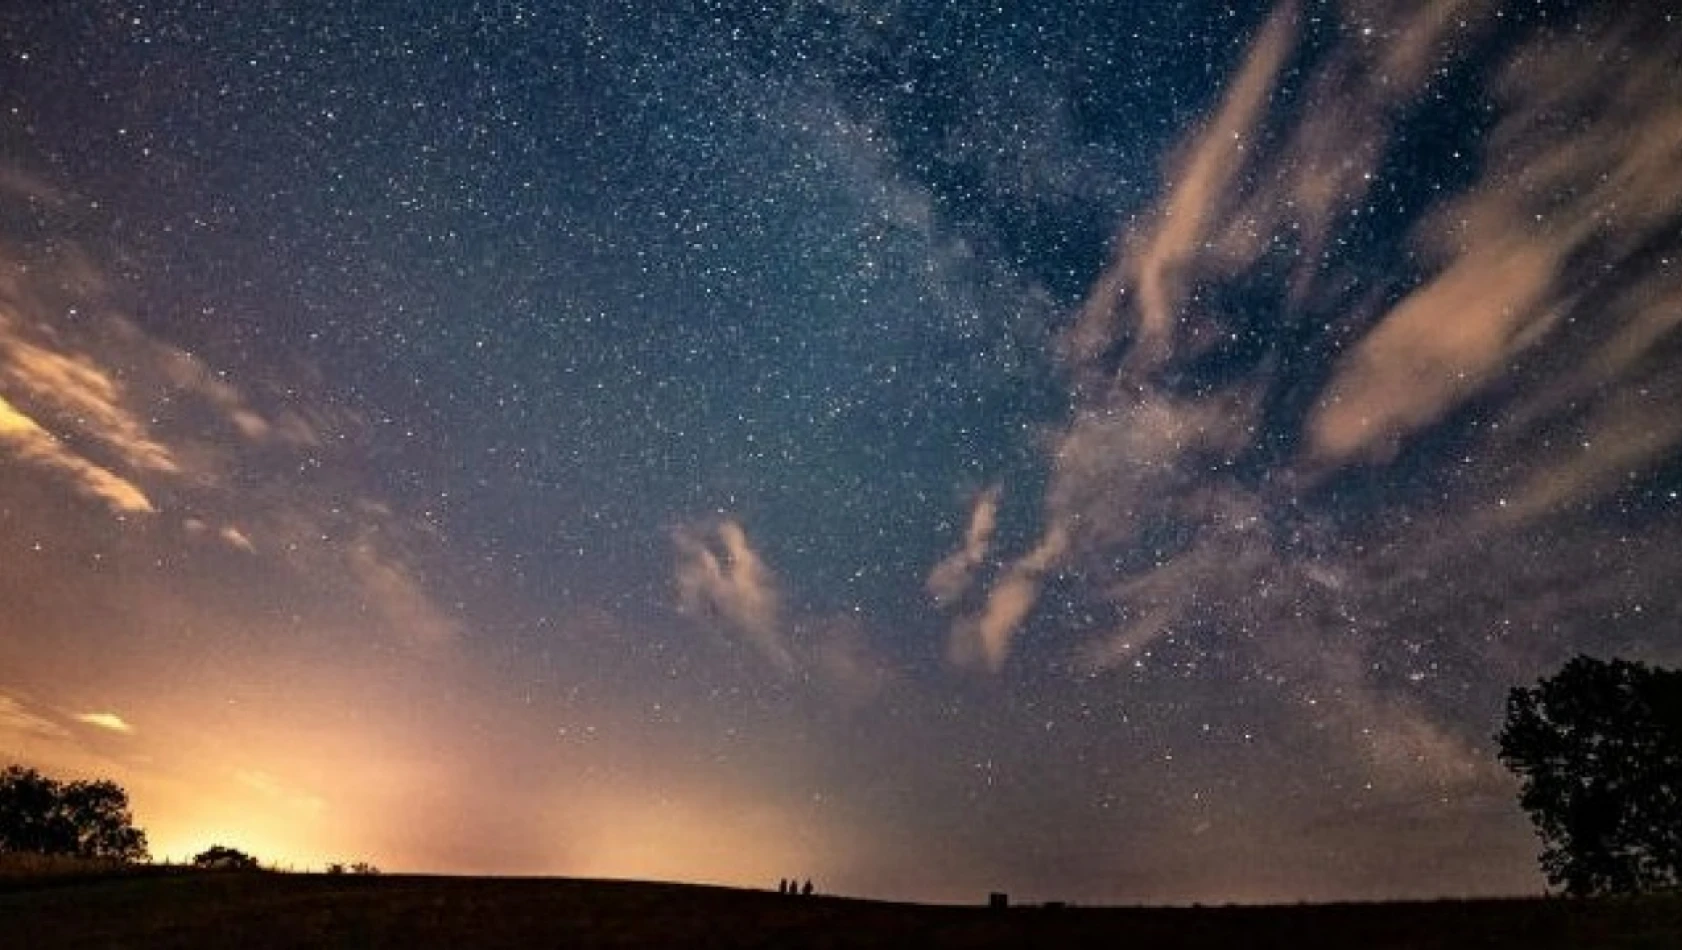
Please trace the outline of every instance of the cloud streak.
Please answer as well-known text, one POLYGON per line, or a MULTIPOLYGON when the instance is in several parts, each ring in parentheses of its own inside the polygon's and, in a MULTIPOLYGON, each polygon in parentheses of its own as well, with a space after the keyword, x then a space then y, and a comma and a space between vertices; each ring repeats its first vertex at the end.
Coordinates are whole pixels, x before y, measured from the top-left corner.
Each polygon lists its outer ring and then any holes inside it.
MULTIPOLYGON (((172 537, 203 538, 252 557, 247 568, 268 572, 274 583, 309 588, 311 602, 326 601, 376 619, 380 630, 401 643, 429 648, 455 641, 462 625, 429 591, 415 524, 396 514, 328 449, 358 433, 355 417, 324 402, 311 406, 289 395, 285 402, 265 405, 209 362, 144 328, 128 316, 94 259, 68 238, 46 241, 5 228, 0 237, 0 464, 33 481, 60 487, 132 523, 132 544, 168 546, 172 537)), ((67 198, 29 174, 0 168, 0 211, 24 206, 50 223, 71 205, 67 198)), ((159 551, 155 564, 176 560, 175 552, 159 551)))
POLYGON ((1138 294, 1136 336, 1132 346, 1133 357, 1150 366, 1167 359, 1191 283, 1193 257, 1200 255, 1216 218, 1231 195, 1235 178, 1245 166, 1271 93, 1292 44, 1298 12, 1295 2, 1280 4, 1254 43, 1244 65, 1212 121, 1190 147, 1189 154, 1178 169, 1177 180, 1154 225, 1140 237, 1126 262, 1127 286, 1138 294))
POLYGON ((734 520, 726 519, 702 528, 681 527, 672 532, 677 554, 675 578, 680 608, 691 615, 715 615, 739 634, 768 664, 785 673, 793 671, 794 660, 782 628, 782 599, 771 571, 749 542, 745 530, 734 520))
POLYGON ((947 605, 960 599, 970 588, 975 573, 986 557, 996 527, 997 511, 1001 489, 996 485, 981 493, 974 501, 962 545, 937 564, 932 570, 926 582, 926 589, 938 605, 947 605))
POLYGON ((50 472, 69 481, 74 489, 85 496, 102 501, 118 514, 148 514, 157 511, 144 491, 132 482, 93 462, 72 450, 61 440, 0 396, 0 447, 16 461, 50 472))
POLYGON ((673 577, 679 611, 727 633, 750 649, 761 667, 817 689, 847 707, 868 704, 899 678, 872 646, 870 632, 862 617, 852 611, 826 615, 789 608, 782 582, 749 539, 745 529, 731 517, 698 525, 680 526, 671 533, 676 555, 673 577))
POLYGON ((1187 404, 1162 391, 1152 380, 1183 344, 1187 297, 1225 212, 1235 203, 1234 184, 1255 155, 1258 128, 1295 36, 1298 10, 1293 2, 1276 9, 1249 50, 1244 65, 1213 118, 1175 164, 1169 194, 1155 214, 1123 237, 1119 259, 1099 277, 1060 349, 1086 402, 1053 450, 1053 483, 1046 502, 1046 530, 1033 550, 1011 563, 989 592, 984 610, 956 621, 947 652, 954 663, 1002 668, 1017 631, 1038 602, 1044 576, 1069 556, 1105 544, 1142 514, 1139 508, 1180 478, 1175 466, 1184 456, 1229 440, 1217 407, 1187 404), (1127 356, 1113 375, 1102 369, 1124 342, 1127 356))
POLYGON ((62 725, 33 710, 21 700, 5 693, 0 693, 0 734, 5 734, 9 740, 29 739, 55 741, 70 739, 69 733, 62 725))
POLYGON ((125 735, 130 735, 136 733, 134 727, 117 714, 110 712, 90 712, 78 714, 74 717, 78 722, 107 731, 125 735))
POLYGON ((128 467, 138 471, 173 473, 181 470, 171 451, 152 436, 136 414, 128 410, 125 390, 106 369, 84 354, 56 350, 30 341, 20 332, 7 332, 10 321, 0 320, 0 333, 4 333, 3 357, 0 361, 0 382, 43 407, 46 414, 64 421, 66 425, 102 444, 128 467))
MULTIPOLYGON (((1644 504, 1635 493, 1681 446, 1682 264, 1682 106, 1664 90, 1682 53, 1675 31, 1653 30, 1645 14, 1596 14, 1571 32, 1537 33, 1516 44, 1488 86, 1496 112, 1468 184, 1413 211, 1402 269, 1345 252, 1346 230, 1377 214, 1402 122, 1433 106, 1432 85, 1492 27, 1492 4, 1444 1, 1411 5, 1345 3, 1337 41, 1316 52, 1296 47, 1297 7, 1282 4, 1262 28, 1215 115, 1168 164, 1162 201, 1115 240, 1116 257, 1094 283, 1059 348, 1072 384, 1072 416, 1051 441, 1040 536, 993 577, 982 606, 953 622, 947 653, 956 664, 1001 670, 1018 650, 1051 577, 1092 621, 1066 654, 1086 672, 1217 655, 1284 681, 1317 683, 1317 701, 1372 729, 1340 736, 1345 752, 1401 782, 1412 772, 1443 785, 1492 781, 1427 686, 1435 675, 1414 661, 1424 641, 1530 670, 1570 642, 1575 621, 1630 597, 1652 570, 1632 570, 1622 581, 1579 585, 1515 610, 1518 592, 1560 581, 1534 558, 1602 559, 1621 548, 1587 514, 1615 495, 1626 512, 1644 504), (1532 642, 1453 642, 1444 626, 1505 628, 1520 616, 1532 642), (1477 612, 1451 618, 1443 584, 1477 612), (1283 63, 1303 59, 1302 80, 1286 83, 1283 63), (1444 565, 1475 563, 1480 569, 1445 580, 1444 565), (1437 487, 1422 497, 1396 488, 1416 483, 1437 487), (1245 350, 1258 333, 1274 343, 1245 350)), ((1664 519, 1640 528, 1641 550, 1667 551, 1664 519)), ((1487 689, 1479 662, 1467 658, 1469 688, 1487 689)))
POLYGON ((1584 362, 1592 374, 1575 388, 1604 384, 1675 328, 1669 288, 1652 288, 1653 276, 1629 270, 1654 242, 1673 232, 1682 204, 1682 110, 1665 91, 1675 55, 1647 55, 1621 69, 1602 69, 1600 62, 1640 43, 1632 20, 1575 42, 1541 41, 1526 48, 1501 72, 1494 89, 1505 110, 1486 147, 1487 174, 1477 185, 1426 220, 1416 239, 1425 256, 1449 261, 1435 276, 1404 299, 1344 358, 1308 425, 1313 452, 1330 460, 1380 460, 1395 452, 1401 440, 1434 423, 1507 371, 1527 351, 1555 337, 1571 320, 1581 320, 1614 275, 1654 298, 1613 319, 1601 319, 1599 356, 1584 362))
POLYGON ((461 632, 461 624, 440 606, 428 592, 423 578, 407 560, 391 556, 371 535, 350 546, 346 554, 348 566, 357 583, 355 588, 366 610, 375 615, 395 638, 421 648, 437 648, 455 641, 461 632))
POLYGON ((1066 534, 1054 527, 1033 551, 1013 562, 989 590, 983 607, 977 612, 961 618, 954 628, 948 651, 949 659, 962 666, 981 666, 995 672, 1002 667, 1016 632, 1031 611, 1039 596, 1045 575, 1064 554, 1068 543, 1066 534))

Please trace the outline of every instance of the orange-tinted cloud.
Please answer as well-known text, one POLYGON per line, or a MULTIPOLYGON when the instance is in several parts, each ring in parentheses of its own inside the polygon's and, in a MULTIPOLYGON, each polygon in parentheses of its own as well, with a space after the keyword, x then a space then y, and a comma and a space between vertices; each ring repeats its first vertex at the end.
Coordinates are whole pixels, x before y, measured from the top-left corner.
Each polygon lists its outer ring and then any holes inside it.
POLYGON ((1653 241, 1675 233, 1682 206, 1682 109, 1672 91, 1671 59, 1656 52, 1609 68, 1615 53, 1636 43, 1633 22, 1570 42, 1544 39, 1524 48, 1504 69, 1495 87, 1504 111, 1486 146, 1488 173, 1471 189, 1425 220, 1415 240, 1428 257, 1448 263, 1397 306, 1343 359, 1308 425, 1312 452, 1325 461, 1383 460, 1402 440, 1435 422, 1510 370, 1518 357, 1574 322, 1593 319, 1606 340, 1599 353, 1579 364, 1600 371, 1593 380, 1574 373, 1578 392, 1604 385, 1673 328, 1666 292, 1646 289, 1667 276, 1640 270, 1636 263, 1653 241), (1622 313, 1591 315, 1584 311, 1602 306, 1584 297, 1585 279, 1617 273, 1625 295, 1651 298, 1622 313))
POLYGON ((1514 355, 1538 341, 1560 315, 1550 304, 1550 286, 1556 278, 1561 260, 1557 247, 1499 234, 1487 235, 1432 282, 1403 301, 1342 362, 1309 424, 1312 452, 1330 461, 1385 460, 1393 455, 1402 439, 1439 419, 1447 411, 1484 386, 1514 355))
POLYGON ((1495 4, 1489 0, 1432 0, 1420 3, 1392 3, 1375 0, 1351 0, 1340 5, 1340 41, 1309 78, 1301 109, 1279 154, 1252 154, 1251 183, 1225 199, 1233 209, 1217 226, 1195 269, 1204 276, 1230 277, 1255 264, 1270 246, 1294 246, 1298 255, 1290 290, 1297 306, 1306 302, 1317 285, 1329 277, 1320 267, 1340 216, 1358 207, 1372 190, 1399 117, 1416 104, 1434 79, 1474 42, 1493 18, 1495 4))
POLYGON ((91 461, 72 450, 61 440, 0 396, 0 449, 16 460, 68 480, 73 488, 80 493, 103 502, 118 514, 146 514, 156 510, 147 495, 134 483, 91 461))
POLYGON ((694 614, 715 614, 740 635, 762 658, 781 671, 791 672, 795 664, 783 630, 781 597, 774 576, 748 540, 745 530, 736 521, 727 519, 703 529, 682 527, 672 532, 678 555, 675 580, 681 609, 694 614))
POLYGON ((1118 326, 1121 295, 1133 295, 1134 336, 1129 360, 1141 366, 1155 366, 1170 355, 1198 262, 1236 196, 1235 181, 1256 153, 1256 128, 1265 118, 1271 94, 1294 39, 1297 10, 1295 2, 1281 3, 1251 47, 1242 70, 1227 91, 1218 112, 1169 169, 1170 192, 1147 226, 1128 233, 1118 271, 1104 278, 1093 293, 1069 342, 1078 362, 1098 356, 1124 329, 1118 326))
POLYGON ((1094 284, 1076 322, 1063 339, 1062 353, 1075 372, 1078 394, 1094 402, 1064 432, 1053 449, 1054 480, 1045 505, 1047 526, 1035 548, 1012 563, 995 581, 982 610, 955 623, 948 651, 953 661, 997 670, 1005 661, 1016 632, 1038 602, 1044 575, 1069 558, 1134 530, 1144 521, 1143 504, 1178 480, 1175 469, 1184 458, 1229 442, 1231 430, 1244 424, 1244 418, 1230 415, 1231 400, 1216 399, 1205 406, 1157 392, 1154 375, 1194 337, 1199 315, 1189 312, 1190 289, 1212 264, 1212 248, 1245 196, 1240 182, 1262 156, 1258 128, 1266 120, 1279 75, 1294 45, 1299 11, 1295 3, 1283 3, 1268 18, 1212 119, 1169 164, 1167 193, 1159 207, 1119 240, 1120 255, 1094 284), (1107 354, 1125 339, 1128 356, 1117 371, 1104 370, 1107 354))
MULTIPOLYGON (((1083 647, 1088 663, 1112 666, 1219 603, 1240 614, 1256 610, 1245 585, 1291 589, 1349 572, 1276 551, 1266 522, 1332 473, 1357 464, 1381 465, 1471 400, 1498 394, 1478 443, 1479 489, 1456 500, 1465 505, 1500 502, 1495 523, 1511 524, 1615 488, 1682 444, 1682 425, 1671 408, 1682 384, 1663 356, 1678 338, 1676 235, 1682 215, 1682 104, 1667 91, 1681 40, 1644 34, 1641 17, 1603 17, 1570 34, 1543 34, 1517 46, 1491 86, 1498 113, 1473 181, 1420 216, 1411 237, 1417 283, 1384 309, 1348 290, 1359 283, 1337 257, 1338 229, 1365 214, 1400 122, 1414 109, 1430 109, 1429 90, 1495 21, 1493 3, 1451 0, 1405 5, 1353 0, 1340 6, 1336 42, 1308 58, 1302 83, 1285 90, 1278 77, 1294 50, 1295 4, 1282 4, 1267 21, 1215 113, 1167 166, 1162 201, 1117 239, 1117 258, 1097 277, 1060 351, 1074 379, 1074 419, 1053 441, 1041 540, 995 579, 985 610, 959 620, 952 656, 997 668, 1037 602, 1047 569, 1120 576, 1100 598, 1119 614, 1115 628, 1083 647), (1307 323, 1353 341, 1333 349, 1333 369, 1289 438, 1298 454, 1275 462, 1265 483, 1239 483, 1225 474, 1259 451, 1258 436, 1283 419, 1262 417, 1262 407, 1279 386, 1270 360, 1212 386, 1189 388, 1198 364, 1237 336, 1226 315, 1193 290, 1248 279, 1263 261, 1286 278, 1276 310, 1281 331, 1307 323), (1264 123, 1288 117, 1282 127, 1258 134, 1264 123)), ((1310 521, 1289 530, 1312 537, 1335 529, 1310 521)), ((1484 521, 1480 512, 1456 522, 1467 531, 1484 521)))
POLYGON ((728 518, 714 522, 676 528, 672 533, 677 555, 674 575, 679 611, 708 623, 746 644, 767 667, 786 677, 794 678, 847 707, 869 703, 899 677, 873 647, 865 617, 853 610, 827 616, 789 608, 782 583, 751 542, 739 522, 728 518))
POLYGON ((4 741, 9 748, 25 739, 48 740, 62 740, 69 738, 69 733, 63 726, 27 705, 21 700, 5 693, 0 693, 0 741, 4 741))
POLYGON ((61 420, 85 435, 102 443, 127 467, 140 471, 175 472, 180 468, 171 451, 147 431, 147 427, 128 406, 125 391, 109 371, 84 354, 51 348, 31 341, 20 332, 9 332, 9 321, 0 320, 0 384, 41 406, 43 416, 61 420))
POLYGON ((135 731, 134 727, 119 715, 111 712, 90 712, 78 714, 74 717, 78 722, 108 731, 131 736, 135 731))
POLYGON ((971 585, 975 570, 982 564, 987 554, 996 525, 998 503, 1001 489, 996 485, 981 493, 974 502, 962 545, 935 566, 926 581, 926 588, 937 604, 949 604, 961 598, 971 585))
POLYGON ((218 533, 218 537, 231 546, 249 553, 255 553, 256 549, 255 545, 245 533, 233 525, 224 525, 218 533))
POLYGON ((1067 534, 1055 524, 1035 549, 1012 563, 1001 578, 992 585, 981 611, 959 619, 953 629, 947 653, 954 663, 965 666, 981 666, 992 671, 1000 670, 1007 656, 1015 634, 1038 600, 1045 574, 1055 566, 1065 553, 1068 543, 1067 534))
MULTIPOLYGON (((375 617, 381 630, 410 645, 436 646, 454 640, 460 624, 427 590, 421 556, 423 530, 378 502, 345 503, 344 497, 364 497, 349 473, 338 471, 329 445, 353 444, 357 420, 327 404, 308 405, 291 396, 279 406, 262 406, 228 374, 128 317, 97 262, 68 240, 37 244, 0 232, 0 464, 31 480, 68 489, 120 516, 149 515, 150 544, 177 535, 212 540, 265 561, 250 567, 283 572, 276 582, 304 582, 320 598, 375 617), (307 485, 291 484, 286 456, 312 474, 307 485), (262 479, 234 480, 260 464, 269 474, 262 479)), ((26 173, 0 171, 0 212, 20 202, 52 211, 66 200, 26 173)), ((154 559, 157 564, 175 559, 170 551, 154 559)))
POLYGON ((371 536, 350 546, 345 556, 350 572, 356 583, 354 590, 369 610, 379 617, 387 631, 401 641, 425 648, 439 647, 455 640, 460 632, 460 623, 445 611, 428 592, 423 579, 407 561, 390 555, 371 536))

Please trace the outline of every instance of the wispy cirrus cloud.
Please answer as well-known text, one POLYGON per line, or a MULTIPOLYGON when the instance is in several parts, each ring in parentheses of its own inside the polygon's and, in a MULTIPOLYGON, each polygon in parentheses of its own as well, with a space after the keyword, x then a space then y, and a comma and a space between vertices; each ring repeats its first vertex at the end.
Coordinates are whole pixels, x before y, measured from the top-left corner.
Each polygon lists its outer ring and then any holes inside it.
POLYGON ((217 534, 219 538, 231 546, 248 553, 256 553, 256 546, 245 533, 233 525, 224 525, 217 534))
POLYGON ((745 530, 734 520, 727 519, 700 528, 680 527, 672 533, 678 556, 675 576, 680 608, 692 614, 715 614, 742 637, 771 666, 785 672, 793 671, 794 661, 783 630, 782 599, 775 580, 762 558, 749 542, 745 530))
POLYGON ((1113 335, 1113 326, 1103 315, 1112 314, 1107 297, 1126 291, 1137 298, 1130 359, 1152 365, 1168 358, 1181 325, 1182 311, 1205 246, 1234 198, 1236 177, 1246 168, 1256 147, 1257 129, 1265 119, 1269 98, 1293 42, 1298 11, 1295 2, 1283 3, 1264 26, 1242 68, 1207 127, 1194 140, 1173 172, 1173 187, 1150 223, 1129 233, 1121 265, 1098 290, 1096 305, 1086 312, 1107 326, 1102 328, 1086 327, 1075 337, 1078 348, 1113 335))
POLYGON ((672 532, 676 555, 674 578, 679 610, 692 617, 721 629, 746 644, 765 667, 819 688, 848 706, 868 703, 899 678, 872 646, 869 628, 856 613, 825 615, 790 607, 781 580, 748 538, 746 530, 732 517, 681 527, 672 532))
POLYGON ((118 714, 111 712, 88 712, 74 715, 75 721, 107 731, 127 735, 135 734, 135 728, 118 714))
POLYGON ((461 623, 442 607, 430 593, 420 573, 406 558, 394 556, 371 535, 349 546, 346 557, 351 574, 356 580, 356 591, 366 608, 380 618, 390 633, 397 638, 420 647, 438 647, 454 641, 461 632, 461 623))
POLYGON ((69 732, 60 724, 19 698, 0 691, 0 733, 13 741, 27 739, 56 741, 69 739, 69 732))
MULTIPOLYGON (((307 598, 375 617, 380 631, 411 646, 434 646, 453 641, 461 626, 425 582, 423 529, 378 500, 381 491, 341 463, 345 453, 329 446, 353 443, 360 426, 356 417, 325 400, 310 402, 296 386, 242 385, 236 377, 134 320, 94 255, 54 230, 55 218, 75 212, 76 200, 26 172, 0 168, 0 211, 20 211, 16 216, 0 215, 0 467, 49 493, 95 502, 95 507, 67 506, 79 516, 104 511, 124 519, 130 544, 153 549, 152 563, 177 563, 173 538, 207 539, 254 557, 245 567, 270 573, 273 583, 308 590, 307 598), (44 240, 3 223, 38 219, 51 240, 44 240)), ((62 527, 48 522, 37 529, 45 536, 62 527)))
POLYGON ((1400 302, 1345 356, 1308 424, 1312 450, 1328 459, 1384 458, 1405 438, 1433 423, 1505 374, 1527 351, 1558 338, 1609 295, 1625 297, 1623 312, 1595 321, 1589 358, 1561 375, 1578 397, 1620 375, 1674 329, 1673 276, 1646 270, 1642 262, 1653 243, 1673 235, 1682 200, 1682 107, 1667 92, 1672 60, 1661 53, 1642 56, 1620 69, 1599 69, 1599 60, 1640 44, 1635 19, 1569 40, 1547 38, 1525 48, 1502 71, 1493 90, 1504 110, 1488 141, 1485 177, 1423 221, 1416 238, 1424 257, 1447 261, 1434 275, 1400 302))
POLYGON ((269 772, 253 769, 235 769, 232 774, 235 781, 241 785, 258 793, 273 803, 311 816, 318 815, 326 809, 326 801, 321 796, 291 788, 288 784, 269 772))
POLYGON ((980 665, 994 671, 1000 669, 1008 655, 1013 637, 1032 609, 1039 596, 1044 576, 1065 554, 1068 542, 1066 534, 1054 526, 1033 551, 1013 562, 989 590, 981 610, 962 618, 955 624, 947 653, 953 661, 963 666, 980 665))
POLYGON ((29 210, 54 238, 44 241, 7 229, 0 264, 0 462, 8 456, 58 478, 79 494, 103 501, 116 514, 160 513, 159 497, 199 495, 221 486, 244 446, 319 447, 321 422, 301 407, 258 408, 245 392, 201 358, 147 330, 130 318, 99 263, 79 243, 55 234, 51 222, 74 212, 75 199, 27 172, 9 167, 0 170, 0 209, 29 210))
POLYGON ((959 599, 971 587, 975 572, 984 562, 996 528, 997 512, 1001 490, 998 485, 979 493, 974 502, 961 546, 939 562, 931 571, 926 581, 926 589, 937 604, 949 604, 959 599))
MULTIPOLYGON (((1052 440, 1040 535, 993 577, 983 606, 954 620, 948 652, 957 663, 999 670, 1010 658, 1052 575, 1068 576, 1085 613, 1107 617, 1071 649, 1078 669, 1109 670, 1159 654, 1237 653, 1249 669, 1322 684, 1321 694, 1376 731, 1344 737, 1396 774, 1422 756, 1444 781, 1486 781, 1463 737, 1444 731, 1421 692, 1432 676, 1412 662, 1422 642, 1513 661, 1563 646, 1577 617, 1613 609, 1652 575, 1615 551, 1636 552, 1627 529, 1620 544, 1583 514, 1646 483, 1682 446, 1678 259, 1682 258, 1682 111, 1662 89, 1682 51, 1675 31, 1653 30, 1647 13, 1600 10, 1571 29, 1522 37, 1486 89, 1495 114, 1469 178, 1412 216, 1403 267, 1346 253, 1347 229, 1380 212, 1390 153, 1406 120, 1437 106, 1430 89, 1493 27, 1492 3, 1446 1, 1416 4, 1344 3, 1336 41, 1310 53, 1297 40, 1298 7, 1284 3, 1263 26, 1214 116, 1166 166, 1164 197, 1116 240, 1116 257, 1093 285, 1059 351, 1074 383, 1072 416, 1052 440), (1537 551, 1629 566, 1622 582, 1584 585, 1515 611, 1508 601, 1555 575, 1536 567, 1537 551), (1419 593, 1450 564, 1486 565, 1452 581, 1481 614, 1450 619, 1454 605, 1419 593), (1522 613, 1531 643, 1451 642, 1444 624, 1506 628, 1522 613), (1441 486, 1425 498, 1390 486, 1422 483, 1441 486), (1283 64, 1295 57, 1303 72, 1287 83, 1283 64), (1222 303, 1222 292, 1246 294, 1242 308, 1222 303)), ((1663 518, 1641 527, 1639 550, 1666 550, 1663 518)))
POLYGON ((0 446, 13 460, 38 469, 67 481, 78 493, 103 502, 118 514, 148 514, 156 510, 147 494, 133 482, 91 461, 68 446, 65 442, 0 396, 0 446))
POLYGON ((21 327, 13 327, 10 320, 0 321, 0 332, 4 333, 3 357, 0 361, 0 383, 43 408, 42 413, 107 448, 125 467, 142 472, 175 473, 181 468, 171 451, 158 440, 128 404, 128 393, 111 372, 88 355, 70 349, 61 343, 57 348, 32 341, 21 327))

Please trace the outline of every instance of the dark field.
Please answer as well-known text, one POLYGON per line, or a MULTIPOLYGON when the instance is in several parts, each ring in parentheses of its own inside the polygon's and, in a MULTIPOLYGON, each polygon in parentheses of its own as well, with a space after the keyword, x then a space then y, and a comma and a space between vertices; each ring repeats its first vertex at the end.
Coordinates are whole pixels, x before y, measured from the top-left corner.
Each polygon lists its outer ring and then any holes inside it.
POLYGON ((1523 900, 1215 908, 981 908, 910 905, 668 884, 568 880, 329 876, 253 873, 187 873, 166 871, 107 877, 0 880, 0 946, 24 948, 211 947, 567 947, 636 946, 733 947, 906 947, 1093 946, 1149 948, 1400 948, 1449 947, 1575 948, 1682 948, 1682 899, 1673 897, 1597 902, 1523 900))

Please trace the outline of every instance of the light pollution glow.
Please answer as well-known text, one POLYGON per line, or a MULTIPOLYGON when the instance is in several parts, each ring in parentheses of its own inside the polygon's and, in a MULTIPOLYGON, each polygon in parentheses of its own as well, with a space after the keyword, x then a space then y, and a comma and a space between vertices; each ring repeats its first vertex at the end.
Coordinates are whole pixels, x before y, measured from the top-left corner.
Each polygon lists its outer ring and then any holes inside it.
MULTIPOLYGON (((1446 77, 1499 26, 1500 4, 1468 0, 1396 4, 1349 1, 1328 13, 1287 1, 1260 18, 1228 84, 1119 222, 1111 253, 1045 339, 1068 412, 1000 440, 1030 439, 1038 477, 978 463, 945 500, 910 491, 873 550, 823 549, 862 515, 797 498, 805 523, 766 517, 768 489, 735 472, 682 499, 635 498, 641 532, 610 516, 619 498, 589 480, 462 454, 476 432, 431 427, 461 379, 414 370, 402 391, 326 376, 324 356, 285 355, 245 379, 175 341, 171 314, 236 309, 217 299, 174 300, 170 273, 144 273, 96 226, 116 213, 23 160, 0 169, 0 756, 71 777, 113 777, 128 789, 155 856, 178 861, 215 842, 299 869, 362 859, 392 870, 676 879, 762 887, 793 874, 840 892, 964 901, 996 888, 1090 900, 1268 900, 1534 891, 1530 838, 1486 742, 1501 690, 1584 645, 1676 662, 1674 597, 1682 314, 1682 102, 1674 94, 1679 32, 1601 9, 1579 30, 1526 34, 1486 70, 1490 121, 1464 177, 1401 225, 1394 271, 1338 256, 1381 199, 1409 110, 1440 108, 1446 77), (505 499, 516 523, 575 508, 601 523, 509 555, 438 483, 482 464, 475 491, 505 499), (839 561, 861 593, 810 590, 813 563, 839 561), (901 543, 924 556, 918 570, 881 580, 901 543), (1242 341, 1293 338, 1252 359, 1242 341)), ((869 227, 925 244, 928 274, 952 261, 929 190, 896 165, 872 121, 810 122, 844 112, 839 93, 793 81, 765 86, 763 108, 840 155, 869 227)), ((662 465, 679 424, 655 419, 648 453, 619 457, 582 435, 570 451, 609 489, 662 465)), ((536 428, 531 458, 562 456, 546 439, 592 407, 570 396, 536 428)), ((891 496, 901 473, 885 462, 847 485, 865 501, 891 496)), ((250 301, 277 328, 308 317, 301 298, 250 301)), ((752 410, 694 396, 733 435, 752 410)), ((624 345, 585 392, 643 376, 617 364, 624 345)), ((763 379, 817 375, 828 355, 763 379)), ((380 337, 377 356, 399 364, 412 355, 380 337)), ((687 304, 649 290, 651 314, 687 304)), ((601 322, 637 328, 630 306, 601 322)))

